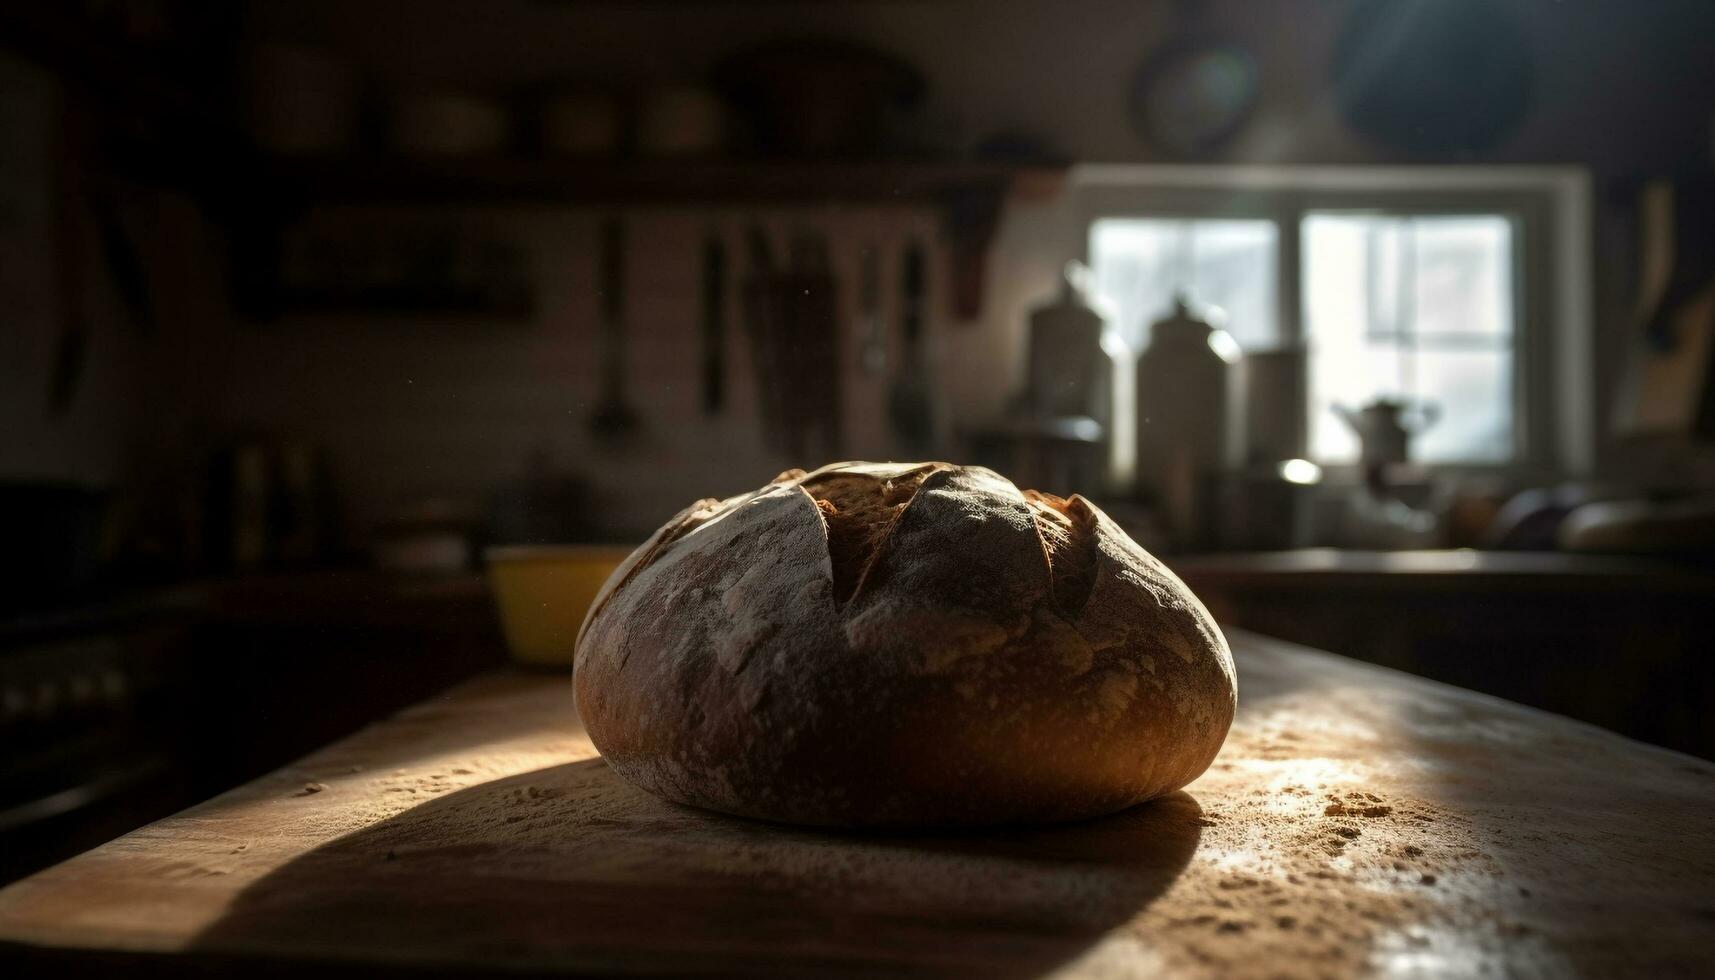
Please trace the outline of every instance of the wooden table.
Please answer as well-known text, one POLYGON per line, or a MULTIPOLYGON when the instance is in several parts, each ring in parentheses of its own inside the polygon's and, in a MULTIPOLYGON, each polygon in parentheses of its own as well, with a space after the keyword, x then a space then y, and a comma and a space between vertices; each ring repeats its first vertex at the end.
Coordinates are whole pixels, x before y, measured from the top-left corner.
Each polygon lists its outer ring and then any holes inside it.
POLYGON ((1184 793, 1089 824, 964 836, 855 836, 750 823, 666 804, 632 789, 605 769, 573 716, 568 677, 496 674, 462 686, 266 777, 0 891, 0 971, 58 973, 92 965, 179 976, 203 968, 269 973, 562 972, 1040 975, 1326 976, 1493 973, 1654 977, 1715 972, 1715 766, 1510 703, 1246 634, 1233 635, 1241 682, 1241 715, 1215 767, 1184 793))

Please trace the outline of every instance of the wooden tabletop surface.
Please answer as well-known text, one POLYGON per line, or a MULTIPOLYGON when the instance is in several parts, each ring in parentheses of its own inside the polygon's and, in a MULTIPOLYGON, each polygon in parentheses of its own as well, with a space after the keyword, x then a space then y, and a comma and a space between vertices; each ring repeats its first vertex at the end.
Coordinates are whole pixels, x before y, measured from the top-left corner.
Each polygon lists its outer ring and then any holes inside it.
POLYGON ((1039 976, 1363 976, 1431 973, 1624 976, 1715 975, 1715 766, 1502 701, 1257 637, 1233 634, 1242 701, 1238 722, 1213 769, 1184 793, 1108 818, 1078 825, 960 836, 864 836, 790 829, 660 803, 620 782, 598 759, 574 716, 568 676, 498 675, 467 684, 259 780, 0 891, 0 971, 57 973, 92 965, 177 975, 197 968, 375 973, 451 972, 1039 976))

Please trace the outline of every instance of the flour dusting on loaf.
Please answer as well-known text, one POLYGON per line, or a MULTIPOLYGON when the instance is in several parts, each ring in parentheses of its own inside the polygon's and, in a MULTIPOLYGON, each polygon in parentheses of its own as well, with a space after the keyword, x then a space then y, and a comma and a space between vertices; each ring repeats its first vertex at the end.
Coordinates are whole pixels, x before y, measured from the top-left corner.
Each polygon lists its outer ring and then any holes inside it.
POLYGON ((756 818, 831 826, 956 827, 1070 820, 1111 812, 1177 789, 1203 773, 1222 744, 1236 708, 1236 682, 1227 643, 1201 604, 1178 579, 1087 500, 1020 490, 990 470, 939 463, 839 463, 810 472, 791 470, 752 494, 699 501, 671 519, 617 569, 589 611, 578 640, 575 683, 578 707, 591 738, 613 768, 631 782, 670 800, 756 818))

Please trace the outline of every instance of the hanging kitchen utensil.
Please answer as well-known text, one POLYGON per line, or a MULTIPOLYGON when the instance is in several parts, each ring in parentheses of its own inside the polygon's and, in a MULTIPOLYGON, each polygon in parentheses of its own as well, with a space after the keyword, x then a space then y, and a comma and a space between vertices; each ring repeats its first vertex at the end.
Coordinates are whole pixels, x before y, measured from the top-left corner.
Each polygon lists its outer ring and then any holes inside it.
POLYGON ((111 192, 92 195, 89 201, 91 214, 98 234, 107 270, 127 310, 133 329, 141 336, 152 336, 156 322, 155 308, 139 247, 128 226, 120 202, 111 192))
POLYGON ((811 248, 805 232, 796 229, 789 240, 786 270, 770 284, 771 324, 778 365, 782 368, 781 400, 779 422, 784 439, 784 449, 789 459, 800 460, 807 458, 809 432, 819 413, 807 335, 812 326, 808 321, 808 288, 802 284, 813 263, 811 248), (789 405, 783 395, 786 384, 792 384, 797 396, 789 405))
POLYGON ((598 441, 611 447, 620 445, 633 435, 640 424, 640 417, 626 400, 625 389, 626 360, 624 314, 624 228, 619 218, 609 218, 603 222, 600 233, 598 283, 601 306, 600 352, 601 364, 601 401, 589 420, 591 431, 598 441))
POLYGON ((859 318, 864 340, 860 355, 860 362, 865 373, 871 376, 879 376, 885 371, 887 358, 886 353, 885 323, 881 310, 880 287, 880 258, 878 250, 873 245, 864 247, 860 274, 859 297, 859 318))
POLYGON ((85 151, 79 119, 74 118, 67 123, 64 136, 58 145, 58 182, 55 217, 55 242, 60 309, 59 333, 55 339, 46 400, 47 412, 53 416, 61 416, 69 411, 77 395, 87 365, 90 329, 85 303, 87 284, 83 224, 86 195, 82 162, 85 151))
POLYGON ((923 318, 926 288, 926 262, 921 242, 912 241, 904 254, 901 282, 901 363, 889 394, 889 417, 900 445, 912 455, 923 455, 931 448, 933 429, 931 398, 923 350, 923 318))
POLYGON ((777 451, 781 444, 780 423, 781 419, 782 387, 779 381, 780 369, 776 362, 777 349, 773 339, 775 266, 771 246, 761 225, 753 224, 746 229, 745 242, 751 268, 742 289, 746 334, 751 353, 752 371, 756 386, 756 398, 764 445, 777 451))
POLYGON ((724 406, 725 344, 725 291, 726 267, 725 244, 718 235, 712 233, 704 240, 702 271, 702 402, 704 415, 720 414, 724 406))
POLYGON ((53 416, 60 416, 69 411, 79 389, 87 362, 89 335, 88 323, 77 304, 66 308, 63 313, 60 334, 55 343, 47 401, 48 409, 53 416))
POLYGON ((800 232, 795 274, 788 290, 797 311, 792 337, 800 356, 801 375, 808 383, 808 414, 803 421, 813 430, 821 458, 841 457, 840 408, 840 336, 838 318, 837 283, 833 276, 827 240, 820 232, 800 232))
POLYGON ((789 244, 787 266, 777 268, 761 229, 753 226, 746 234, 753 269, 744 286, 747 328, 753 355, 765 445, 797 462, 812 456, 838 456, 840 444, 839 345, 836 284, 831 273, 826 239, 806 229, 795 232, 789 244))
POLYGON ((1642 189, 1638 201, 1638 330, 1628 349, 1614 402, 1613 431, 1622 438, 1715 437, 1715 289, 1715 231, 1706 218, 1715 206, 1715 181, 1689 179, 1653 182, 1642 189))

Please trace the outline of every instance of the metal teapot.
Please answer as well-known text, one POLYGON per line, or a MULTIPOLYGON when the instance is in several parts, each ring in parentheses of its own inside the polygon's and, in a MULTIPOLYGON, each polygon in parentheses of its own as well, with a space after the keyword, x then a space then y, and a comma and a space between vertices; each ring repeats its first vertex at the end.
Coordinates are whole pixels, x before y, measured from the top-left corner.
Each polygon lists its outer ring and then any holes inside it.
POLYGON ((1398 399, 1379 398, 1357 410, 1336 403, 1331 408, 1357 435, 1361 446, 1361 462, 1367 465, 1403 463, 1409 461, 1409 439, 1433 425, 1440 415, 1439 407, 1431 403, 1411 403, 1398 399))

